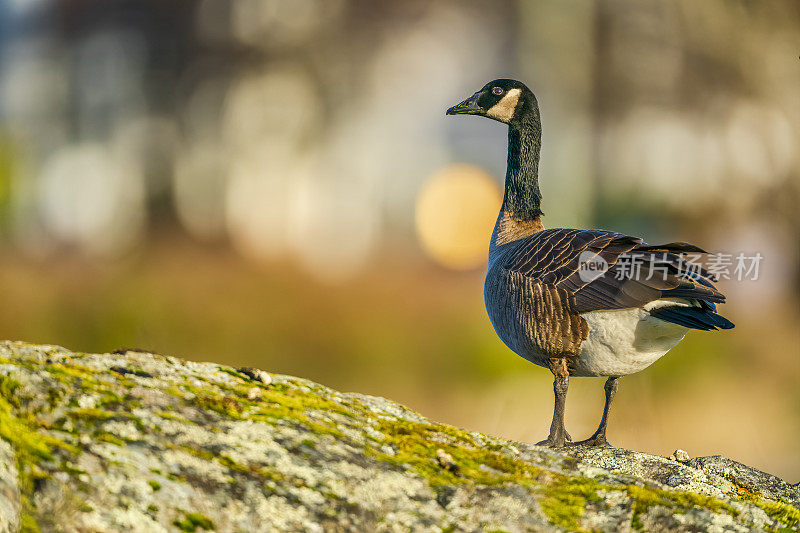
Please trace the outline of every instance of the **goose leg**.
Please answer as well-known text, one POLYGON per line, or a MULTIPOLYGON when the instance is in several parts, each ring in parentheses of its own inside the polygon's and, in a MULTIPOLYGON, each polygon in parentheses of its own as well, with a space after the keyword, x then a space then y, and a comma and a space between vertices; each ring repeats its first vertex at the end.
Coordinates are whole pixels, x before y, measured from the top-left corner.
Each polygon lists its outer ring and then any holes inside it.
POLYGON ((553 417, 548 438, 536 444, 556 448, 564 447, 567 441, 572 441, 564 426, 564 413, 566 397, 569 383, 569 376, 565 359, 550 359, 549 366, 554 375, 554 395, 555 397, 553 417))
POLYGON ((604 386, 605 394, 605 403, 602 418, 599 427, 592 436, 585 440, 574 443, 575 445, 598 446, 603 446, 610 447, 611 445, 606 439, 606 430, 608 419, 608 415, 612 401, 618 389, 618 383, 619 377, 608 377, 604 386))

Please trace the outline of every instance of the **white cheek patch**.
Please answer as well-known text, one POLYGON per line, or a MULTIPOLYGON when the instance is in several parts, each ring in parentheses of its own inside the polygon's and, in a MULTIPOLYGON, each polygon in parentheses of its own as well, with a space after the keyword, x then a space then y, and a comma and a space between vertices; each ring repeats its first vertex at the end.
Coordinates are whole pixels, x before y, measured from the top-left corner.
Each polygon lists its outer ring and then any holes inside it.
POLYGON ((522 91, 517 88, 509 90, 505 96, 496 104, 489 109, 486 114, 490 117, 503 122, 509 122, 512 118, 522 91))

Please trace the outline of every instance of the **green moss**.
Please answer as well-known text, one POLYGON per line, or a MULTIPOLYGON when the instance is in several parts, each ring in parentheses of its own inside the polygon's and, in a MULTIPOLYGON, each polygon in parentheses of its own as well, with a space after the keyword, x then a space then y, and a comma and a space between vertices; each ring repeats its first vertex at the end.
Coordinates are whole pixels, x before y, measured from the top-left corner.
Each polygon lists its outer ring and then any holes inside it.
POLYGON ((632 500, 633 513, 632 524, 633 529, 642 529, 641 515, 646 513, 650 507, 658 505, 666 507, 676 513, 682 513, 694 507, 702 508, 714 512, 724 512, 732 516, 738 516, 738 512, 729 504, 714 497, 691 493, 665 490, 649 487, 642 487, 634 485, 628 485, 624 489, 632 500))
POLYGON ((289 387, 283 383, 278 383, 263 389, 264 393, 262 401, 278 403, 291 408, 305 408, 321 410, 328 412, 351 416, 351 414, 344 406, 313 391, 307 391, 296 388, 289 387))
POLYGON ((161 485, 158 481, 154 480, 149 480, 148 483, 154 492, 159 490, 161 489, 161 485))
POLYGON ((381 443, 385 446, 390 446, 396 453, 390 454, 375 448, 367 447, 367 454, 387 463, 410 466, 427 481, 432 488, 447 485, 476 483, 490 485, 511 482, 530 485, 541 470, 526 463, 512 459, 507 456, 476 443, 470 433, 447 426, 398 420, 379 420, 376 427, 385 437, 381 443), (441 449, 452 457, 457 469, 444 469, 437 461, 437 449, 441 449))
POLYGON ((70 411, 69 416, 76 420, 99 421, 108 420, 116 415, 116 413, 98 408, 83 408, 70 411))
POLYGON ((586 478, 563 476, 556 476, 549 479, 547 484, 540 489, 542 496, 540 503, 542 509, 550 521, 555 525, 571 531, 580 531, 579 520, 583 513, 588 502, 598 502, 602 500, 597 491, 604 487, 593 480, 586 478))
POLYGON ((270 423, 274 423, 278 421, 287 421, 304 427, 316 435, 330 435, 340 439, 343 435, 333 420, 315 419, 314 413, 319 412, 328 415, 333 413, 351 416, 349 412, 342 406, 321 396, 292 389, 282 391, 278 390, 264 389, 260 403, 252 404, 252 410, 248 415, 248 419, 270 423))
POLYGON ((738 511, 726 502, 713 497, 694 493, 662 490, 655 491, 665 499, 670 502, 673 509, 689 509, 694 507, 698 507, 715 512, 724 512, 732 516, 738 516, 738 511))
POLYGON ((112 434, 105 432, 99 432, 94 436, 95 440, 102 442, 106 442, 120 447, 125 445, 125 441, 119 438, 112 434))
POLYGON ((203 409, 213 411, 227 417, 237 419, 241 418, 243 408, 236 399, 222 394, 200 393, 195 397, 194 402, 197 406, 203 409))
POLYGON ((33 515, 25 510, 26 500, 23 500, 23 509, 22 513, 20 517, 20 533, 40 533, 40 528, 33 515))
POLYGON ((0 395, 14 407, 19 407, 19 399, 16 392, 22 386, 19 382, 9 377, 0 377, 0 395))
POLYGON ((641 515, 646 513, 650 507, 661 504, 661 499, 652 491, 637 486, 631 485, 626 488, 628 495, 632 500, 632 516, 631 527, 637 530, 642 529, 643 525, 641 521, 641 515))
POLYGON ((1 378, 0 383, 0 438, 9 442, 15 455, 18 472, 18 483, 20 488, 22 501, 21 524, 21 532, 38 532, 39 528, 34 517, 35 513, 32 497, 36 480, 48 477, 39 466, 41 462, 54 460, 53 448, 58 447, 71 452, 75 449, 53 437, 38 433, 35 429, 37 425, 32 417, 17 416, 14 412, 14 405, 19 403, 14 393, 20 387, 8 378, 1 378))
POLYGON ((221 366, 217 366, 217 370, 224 373, 228 374, 240 380, 244 380, 249 379, 248 377, 234 369, 227 367, 221 366))
POLYGON ((213 522, 210 519, 199 513, 187 513, 183 520, 174 520, 172 524, 181 530, 189 533, 193 533, 199 528, 210 531, 215 529, 213 522))
POLYGON ((101 407, 110 408, 115 408, 124 405, 130 409, 131 407, 132 399, 123 397, 111 390, 106 389, 101 391, 98 403, 101 407))
POLYGON ((298 419, 296 421, 301 425, 305 427, 313 433, 317 435, 329 435, 338 438, 343 437, 343 433, 333 425, 325 423, 320 423, 312 421, 308 419, 304 420, 298 419))
POLYGON ((741 500, 752 503, 760 508, 766 513, 775 521, 786 525, 790 531, 795 531, 800 530, 800 510, 789 504, 782 502, 767 500, 748 491, 741 489, 739 491, 741 500))
POLYGON ((631 523, 632 529, 642 529, 641 515, 645 514, 649 508, 659 505, 668 508, 674 513, 682 513, 696 506, 714 512, 725 512, 735 517, 739 514, 730 504, 712 497, 692 493, 664 490, 652 487, 642 487, 634 485, 619 487, 603 484, 583 477, 554 475, 551 480, 546 480, 539 490, 543 496, 540 503, 544 512, 553 524, 571 531, 580 531, 579 519, 583 514, 587 504, 593 502, 602 503, 602 498, 599 494, 600 490, 621 490, 626 492, 631 499, 633 515, 631 523))
POLYGON ((71 361, 68 366, 62 363, 52 363, 41 367, 48 372, 59 381, 63 383, 72 385, 76 379, 80 379, 82 388, 88 389, 101 387, 103 383, 97 379, 98 374, 97 370, 71 361))
POLYGON ((79 468, 69 461, 63 461, 61 465, 61 471, 66 473, 72 476, 77 476, 87 473, 83 469, 79 468))
POLYGON ((179 387, 175 386, 171 386, 164 389, 163 388, 163 392, 175 397, 182 399, 186 399, 186 392, 179 387))
POLYGON ((800 529, 800 510, 788 504, 781 502, 775 502, 766 500, 762 500, 755 503, 773 519, 786 525, 789 529, 796 530, 800 529))
MULTIPOLYGON (((77 423, 82 423, 92 431, 97 431, 98 422, 102 422, 112 420, 132 422, 136 426, 138 430, 143 431, 146 429, 140 418, 126 411, 114 411, 97 408, 82 408, 68 411, 67 415, 77 423)), ((104 433, 101 431, 95 435, 99 438, 104 433)), ((100 440, 106 440, 106 442, 113 442, 106 437, 100 440)))
POLYGON ((172 412, 168 411, 159 411, 154 414, 160 417, 165 419, 172 420, 177 422, 189 424, 193 423, 192 421, 184 417, 172 412))
POLYGON ((240 383, 234 385, 216 384, 221 393, 207 388, 199 388, 189 383, 167 388, 164 392, 231 419, 244 419, 273 424, 280 421, 284 421, 300 425, 312 432, 321 435, 331 435, 339 439, 343 435, 334 421, 316 419, 315 412, 353 417, 348 407, 307 390, 300 390, 283 383, 273 384, 268 387, 254 382, 236 372, 225 372, 240 379, 240 383), (248 391, 255 386, 262 390, 261 398, 256 401, 248 400, 248 391))

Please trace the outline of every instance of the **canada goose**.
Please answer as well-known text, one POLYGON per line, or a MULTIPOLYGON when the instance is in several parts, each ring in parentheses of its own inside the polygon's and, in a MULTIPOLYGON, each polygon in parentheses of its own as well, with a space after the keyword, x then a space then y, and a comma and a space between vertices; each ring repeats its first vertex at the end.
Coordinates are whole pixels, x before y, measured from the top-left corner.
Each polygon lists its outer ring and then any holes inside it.
POLYGON ((564 407, 570 376, 606 376, 604 411, 598 429, 590 438, 575 444, 607 446, 606 431, 609 410, 621 376, 644 370, 679 342, 690 329, 711 330, 732 328, 734 324, 716 313, 715 303, 723 303, 726 297, 714 288, 715 278, 697 264, 685 261, 681 253, 706 253, 696 246, 681 242, 650 246, 639 238, 604 230, 543 229, 538 173, 541 133, 540 113, 535 95, 521 82, 509 79, 496 79, 468 98, 445 112, 449 115, 466 114, 487 117, 508 124, 508 154, 504 198, 489 244, 489 262, 484 288, 485 305, 491 322, 500 339, 514 352, 537 365, 549 368, 554 375, 555 408, 548 438, 538 444, 560 448, 572 440, 564 427, 564 407), (636 261, 636 271, 629 268, 636 261))

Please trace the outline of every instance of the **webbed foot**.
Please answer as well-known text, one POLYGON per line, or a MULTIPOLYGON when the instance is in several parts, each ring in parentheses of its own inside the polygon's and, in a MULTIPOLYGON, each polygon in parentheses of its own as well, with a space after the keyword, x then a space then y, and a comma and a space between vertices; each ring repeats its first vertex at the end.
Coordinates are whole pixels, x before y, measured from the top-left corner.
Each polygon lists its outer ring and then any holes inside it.
POLYGON ((573 446, 602 447, 613 447, 606 439, 605 434, 599 434, 595 433, 595 434, 588 438, 581 441, 568 443, 573 446))

